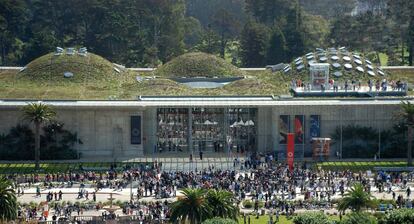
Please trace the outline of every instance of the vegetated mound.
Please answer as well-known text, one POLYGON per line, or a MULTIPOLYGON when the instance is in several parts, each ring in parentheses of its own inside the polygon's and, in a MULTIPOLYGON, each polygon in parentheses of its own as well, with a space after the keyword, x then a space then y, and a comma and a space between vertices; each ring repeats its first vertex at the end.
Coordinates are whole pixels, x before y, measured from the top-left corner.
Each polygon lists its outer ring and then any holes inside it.
POLYGON ((122 84, 122 89, 123 93, 121 94, 121 98, 132 98, 141 95, 186 95, 191 94, 189 88, 181 84, 176 82, 169 79, 163 79, 159 78, 155 79, 146 80, 141 82, 131 82, 122 84))
POLYGON ((310 64, 317 63, 327 63, 330 67, 330 77, 337 80, 355 79, 359 80, 374 79, 384 79, 388 74, 382 70, 364 54, 357 52, 350 51, 344 47, 338 49, 334 48, 323 49, 317 48, 314 52, 310 52, 303 56, 297 58, 290 64, 283 69, 284 73, 288 73, 294 77, 299 78, 303 78, 303 80, 309 79, 310 68, 310 64))
POLYGON ((64 53, 60 55, 55 55, 54 53, 50 53, 36 59, 29 63, 23 71, 19 73, 20 77, 26 77, 37 80, 58 81, 71 81, 76 82, 90 80, 88 81, 99 80, 109 80, 115 78, 122 73, 127 72, 127 70, 117 66, 102 57, 92 53, 88 53, 83 56, 78 54, 68 55, 64 53), (68 77, 64 77, 65 72, 68 77))
POLYGON ((231 95, 272 95, 287 94, 289 90, 289 80, 290 78, 283 74, 279 72, 275 73, 268 71, 264 71, 255 75, 246 77, 246 78, 231 83, 222 87, 222 90, 231 95))
POLYGON ((229 77, 242 76, 245 74, 235 66, 227 62, 223 59, 209 54, 198 52, 184 54, 173 59, 169 62, 163 65, 156 70, 155 74, 159 76, 171 78, 182 77, 206 77, 210 78, 219 77, 229 77))

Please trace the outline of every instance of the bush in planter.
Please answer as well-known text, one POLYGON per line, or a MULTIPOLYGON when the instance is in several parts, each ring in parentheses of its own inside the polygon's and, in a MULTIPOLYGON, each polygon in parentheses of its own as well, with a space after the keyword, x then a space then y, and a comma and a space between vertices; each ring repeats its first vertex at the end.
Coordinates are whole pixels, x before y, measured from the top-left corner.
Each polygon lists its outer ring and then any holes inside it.
POLYGON ((221 218, 216 217, 216 218, 209 219, 205 220, 202 224, 237 224, 237 222, 231 219, 227 219, 221 218))
POLYGON ((379 199, 378 202, 378 204, 384 204, 388 205, 389 204, 393 205, 394 208, 397 206, 396 201, 391 199, 379 199))
POLYGON ((243 207, 247 209, 253 208, 254 204, 252 201, 248 200, 244 200, 242 203, 243 207))
POLYGON ((353 212, 346 216, 345 217, 340 223, 341 224, 377 224, 377 221, 375 217, 370 214, 366 213, 358 212, 353 212))
POLYGON ((299 214, 293 218, 293 223, 296 224, 330 224, 330 222, 328 216, 321 212, 307 212, 305 213, 299 214))
POLYGON ((414 210, 412 209, 398 209, 391 211, 387 214, 381 219, 380 218, 379 224, 410 224, 414 223, 414 210))

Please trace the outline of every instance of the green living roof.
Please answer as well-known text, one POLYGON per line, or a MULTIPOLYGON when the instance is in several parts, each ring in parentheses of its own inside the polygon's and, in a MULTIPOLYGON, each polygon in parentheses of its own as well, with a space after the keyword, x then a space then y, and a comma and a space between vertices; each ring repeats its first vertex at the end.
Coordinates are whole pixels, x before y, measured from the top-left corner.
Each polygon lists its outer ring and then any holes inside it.
MULTIPOLYGON (((69 100, 102 100, 113 99, 132 100, 142 95, 163 96, 234 96, 257 95, 288 95, 290 83, 293 78, 309 79, 302 74, 286 74, 282 72, 260 71, 241 71, 232 65, 231 70, 235 73, 223 73, 222 77, 239 76, 243 74, 245 78, 215 89, 193 89, 184 85, 171 80, 171 76, 159 71, 137 72, 117 66, 102 57, 89 53, 87 57, 76 55, 66 55, 56 56, 48 54, 39 58, 28 64, 25 70, 21 72, 14 70, 0 70, 0 98, 9 99, 33 99, 40 100, 44 99, 69 100), (64 78, 63 73, 68 71, 73 73, 73 78, 64 78)), ((393 72, 390 78, 406 80, 410 83, 414 83, 414 70, 402 70, 393 72)), ((199 76, 198 73, 191 73, 195 76, 199 76)), ((168 63, 160 68, 168 67, 168 63)), ((207 77, 211 75, 203 75, 207 77)))
POLYGON ((155 74, 158 76, 171 78, 190 77, 207 77, 211 78, 216 77, 232 77, 243 76, 245 73, 235 66, 221 58, 217 57, 217 56, 200 52, 194 52, 181 55, 173 59, 167 63, 161 66, 156 70, 155 74))

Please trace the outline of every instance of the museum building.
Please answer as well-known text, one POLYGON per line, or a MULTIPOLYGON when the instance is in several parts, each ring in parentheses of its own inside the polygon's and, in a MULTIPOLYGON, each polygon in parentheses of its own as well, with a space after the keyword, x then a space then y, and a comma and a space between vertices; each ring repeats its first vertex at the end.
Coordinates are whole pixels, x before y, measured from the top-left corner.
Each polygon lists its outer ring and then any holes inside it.
MULTIPOLYGON (((409 100, 413 103, 413 98, 313 99, 282 98, 273 96, 203 97, 194 96, 182 97, 164 96, 160 97, 140 97, 136 100, 124 101, 88 101, 76 100, 42 101, 54 107, 57 112, 57 120, 65 123, 65 128, 78 134, 83 143, 75 146, 82 158, 89 159, 108 157, 116 159, 157 156, 161 155, 166 156, 187 155, 202 151, 206 153, 238 153, 246 155, 252 153, 273 153, 280 158, 285 158, 287 133, 295 133, 295 159, 311 158, 313 154, 312 140, 319 138, 332 138, 335 132, 350 124, 382 130, 390 129, 395 123, 395 115, 400 109, 401 100, 409 100)), ((17 124, 22 122, 21 107, 35 101, 19 100, 0 100, 0 133, 4 133, 17 124)), ((329 157, 334 157, 341 153, 342 147, 341 142, 333 139, 330 143, 329 157)))

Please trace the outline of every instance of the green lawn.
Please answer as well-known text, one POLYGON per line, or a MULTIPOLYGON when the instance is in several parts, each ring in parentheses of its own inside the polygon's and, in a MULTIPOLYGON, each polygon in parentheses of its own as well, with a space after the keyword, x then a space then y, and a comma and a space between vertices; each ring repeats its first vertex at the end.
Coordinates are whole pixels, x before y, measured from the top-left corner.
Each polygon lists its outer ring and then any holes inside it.
MULTIPOLYGON (((40 163, 40 170, 36 173, 57 173, 71 171, 79 171, 82 166, 86 170, 107 170, 111 167, 111 163, 107 162, 99 162, 95 163, 40 163)), ((22 174, 27 174, 34 173, 35 163, 11 163, 13 164, 8 163, 9 164, 0 164, 0 174, 13 174, 17 173, 22 174)), ((143 163, 134 163, 116 163, 117 169, 121 169, 127 165, 133 167, 138 167, 143 163)))
POLYGON ((323 169, 332 170, 347 170, 347 169, 355 171, 360 171, 372 169, 375 167, 404 167, 408 164, 407 163, 403 161, 372 161, 368 162, 325 162, 317 163, 316 166, 323 169))
MULTIPOLYGON (((269 216, 265 215, 267 216, 259 216, 259 219, 256 219, 256 216, 250 216, 250 224, 268 224, 269 218, 269 216)), ((293 223, 292 219, 287 220, 286 216, 281 216, 278 223, 283 224, 291 224, 293 223)), ((244 220, 242 216, 240 219, 239 217, 239 224, 244 224, 244 220)), ((246 217, 246 224, 248 224, 248 220, 246 217)))
MULTIPOLYGON (((268 224, 269 218, 269 216, 267 215, 263 216, 259 216, 259 219, 256 219, 256 216, 251 215, 250 218, 250 224, 268 224)), ((293 222, 293 218, 287 219, 286 216, 280 216, 279 222, 277 223, 282 224, 292 224, 293 222)), ((329 216, 330 220, 335 221, 339 221, 339 217, 337 216, 329 216)), ((243 217, 240 217, 239 220, 239 224, 244 224, 244 220, 243 217)), ((248 224, 248 220, 246 217, 246 224, 248 224)), ((275 218, 275 217, 276 216, 272 217, 275 218)))
POLYGON ((388 62, 388 56, 384 53, 379 53, 380 61, 381 66, 387 66, 388 62))

